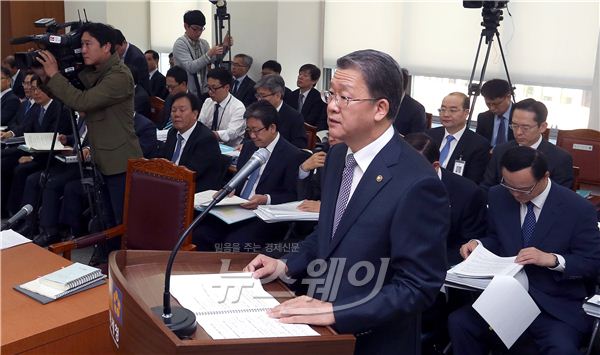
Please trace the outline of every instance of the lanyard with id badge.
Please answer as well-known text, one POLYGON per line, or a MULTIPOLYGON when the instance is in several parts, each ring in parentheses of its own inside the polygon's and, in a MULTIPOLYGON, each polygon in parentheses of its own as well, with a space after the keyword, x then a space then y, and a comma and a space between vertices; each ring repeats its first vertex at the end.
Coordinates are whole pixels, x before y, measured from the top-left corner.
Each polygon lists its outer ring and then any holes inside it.
POLYGON ((458 175, 463 176, 463 174, 466 162, 462 159, 462 155, 458 158, 460 159, 455 160, 453 169, 453 173, 457 174, 458 175))

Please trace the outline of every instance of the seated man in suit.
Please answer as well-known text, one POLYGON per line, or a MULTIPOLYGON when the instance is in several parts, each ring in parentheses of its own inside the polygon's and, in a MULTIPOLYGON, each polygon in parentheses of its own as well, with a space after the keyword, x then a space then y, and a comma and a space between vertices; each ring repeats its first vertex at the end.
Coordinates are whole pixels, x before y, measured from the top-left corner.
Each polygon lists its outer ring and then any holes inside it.
POLYGON ((178 66, 173 66, 167 71, 166 78, 166 85, 169 95, 165 101, 163 109, 160 114, 160 123, 158 126, 159 129, 170 129, 172 126, 171 113, 172 97, 179 93, 188 93, 187 80, 187 72, 182 68, 178 66))
MULTIPOLYGON (((296 200, 297 195, 296 186, 298 168, 304 157, 302 151, 292 145, 278 132, 277 119, 278 113, 270 103, 261 100, 249 106, 244 116, 246 120, 246 130, 251 140, 244 143, 237 164, 238 170, 242 168, 258 148, 266 148, 270 153, 268 160, 247 179, 246 183, 237 187, 235 194, 249 200, 242 207, 248 209, 256 209, 258 205, 279 204, 296 200)), ((257 218, 253 218, 228 225, 210 214, 194 232, 194 242, 200 250, 214 250, 217 243, 237 243, 242 250, 248 244, 257 246, 251 250, 263 248, 265 244, 280 241, 283 237, 287 229, 287 223, 276 223, 268 224, 257 218)))
POLYGON ((514 134, 515 140, 496 146, 493 151, 492 156, 484 174, 484 178, 480 185, 481 188, 487 191, 493 186, 500 183, 502 177, 500 163, 505 152, 513 147, 520 146, 528 146, 544 153, 548 163, 548 169, 551 179, 556 183, 571 189, 573 182, 573 163, 571 155, 563 149, 543 139, 542 134, 547 128, 546 120, 548 111, 543 103, 532 99, 525 99, 513 105, 513 115, 510 129, 514 134))
POLYGON ((169 130, 166 141, 159 153, 159 157, 168 159, 178 165, 184 166, 196 172, 196 192, 220 188, 222 172, 221 155, 217 140, 213 133, 208 128, 198 121, 200 105, 196 96, 191 93, 179 93, 173 96, 172 112, 173 128, 169 130))
POLYGON ((261 78, 255 86, 257 99, 266 101, 273 105, 278 112, 277 130, 285 139, 297 147, 303 149, 307 147, 307 137, 302 114, 285 103, 283 99, 284 97, 285 82, 281 76, 277 74, 269 74, 261 78))
POLYGON ((24 73, 23 86, 25 97, 21 104, 15 120, 13 124, 8 126, 8 130, 13 130, 19 126, 24 124, 25 121, 29 118, 32 108, 35 104, 35 100, 33 99, 33 95, 31 91, 31 81, 33 77, 34 73, 30 71, 24 73))
POLYGON ((255 83, 247 74, 251 67, 254 59, 250 56, 245 54, 238 54, 233 57, 231 72, 234 80, 231 89, 231 93, 247 107, 251 104, 256 101, 254 85, 255 83))
POLYGON ((482 85, 481 93, 489 110, 479 114, 477 118, 477 123, 476 132, 487 139, 492 147, 499 145, 514 139, 513 132, 508 128, 512 122, 513 107, 511 97, 512 89, 507 81, 500 79, 491 79, 482 85))
POLYGON ((134 80, 134 112, 138 113, 146 117, 150 117, 150 96, 146 90, 141 86, 137 73, 132 72, 132 76, 134 80))
POLYGON ((244 116, 245 108, 243 103, 230 93, 230 89, 232 78, 230 74, 227 70, 220 68, 216 68, 208 71, 207 76, 207 83, 209 97, 203 103, 198 120, 212 131, 216 139, 226 145, 235 147, 241 143, 244 134, 245 124, 244 116))
POLYGON ((132 74, 135 72, 138 78, 140 86, 149 94, 150 92, 150 87, 148 73, 148 67, 146 59, 142 51, 133 44, 128 42, 121 31, 119 29, 115 29, 115 49, 122 61, 130 70, 132 74))
POLYGON ((24 71, 17 67, 17 64, 14 55, 6 56, 2 62, 2 67, 9 69, 11 80, 12 80, 11 87, 15 95, 20 99, 24 99, 25 95, 24 91, 23 82, 25 74, 24 71))
POLYGON ((303 116, 305 122, 316 127, 318 131, 327 129, 326 105, 322 100, 320 92, 315 87, 320 77, 321 73, 320 69, 316 66, 312 64, 305 64, 300 67, 297 81, 298 89, 294 90, 290 95, 285 97, 285 102, 293 108, 300 112, 303 116))
POLYGON ((1 125, 6 126, 14 126, 16 121, 17 116, 21 103, 19 99, 15 94, 11 88, 12 78, 11 80, 10 71, 4 67, 1 67, 0 97, 0 101, 1 113, 0 115, 1 125))
MULTIPOLYGON (((528 147, 513 147, 504 154, 501 161, 502 183, 489 191, 488 229, 487 235, 479 240, 471 240, 460 248, 461 255, 465 258, 480 244, 497 255, 504 257, 516 256, 516 262, 523 265, 527 275, 529 287, 528 293, 542 311, 523 334, 534 341, 541 354, 579 354, 579 346, 585 334, 591 330, 591 319, 582 311, 582 302, 587 295, 585 279, 596 277, 600 266, 600 238, 594 206, 568 189, 552 181, 544 154, 528 147)), ((490 342, 498 342, 487 324, 469 304, 453 313, 448 320, 453 349, 455 354, 488 354, 490 342)), ((531 353, 518 350, 520 345, 518 340, 513 348, 519 353, 531 353)))
POLYGON ((399 133, 403 135, 406 135, 410 133, 422 132, 427 129, 427 122, 425 109, 423 105, 410 96, 407 92, 410 82, 409 80, 410 76, 408 70, 404 68, 402 68, 404 90, 405 94, 403 98, 397 115, 394 121, 394 126, 399 133))
MULTIPOLYGON (((282 68, 281 64, 274 60, 266 60, 268 61, 264 62, 261 68, 261 73, 262 77, 263 77, 270 74, 276 74, 281 75, 282 68)), ((290 95, 292 91, 289 88, 285 87, 284 99, 290 95)))
POLYGON ((467 178, 479 185, 481 181, 489 160, 489 143, 486 139, 475 133, 466 127, 467 118, 469 114, 470 101, 468 96, 459 92, 452 92, 443 99, 441 108, 438 109, 442 126, 430 129, 426 133, 435 141, 440 153, 440 163, 442 167, 449 171, 467 178))
POLYGON ((167 97, 168 93, 166 86, 166 81, 165 77, 158 69, 159 58, 159 54, 154 50, 150 49, 144 53, 146 60, 148 68, 148 73, 150 84, 150 96, 154 96, 159 97, 164 100, 167 97))

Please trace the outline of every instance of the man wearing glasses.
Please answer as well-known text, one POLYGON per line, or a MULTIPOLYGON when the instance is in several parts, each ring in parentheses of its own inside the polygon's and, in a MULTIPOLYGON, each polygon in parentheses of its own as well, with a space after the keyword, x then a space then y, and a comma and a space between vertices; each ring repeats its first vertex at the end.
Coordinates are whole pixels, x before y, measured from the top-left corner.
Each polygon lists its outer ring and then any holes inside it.
POLYGON ((255 96, 256 94, 254 87, 256 83, 247 75, 253 63, 253 59, 251 56, 244 54, 236 54, 233 59, 231 71, 234 79, 231 88, 231 93, 244 104, 245 108, 257 100, 255 96))
POLYGON ((499 145, 514 139, 513 132, 508 128, 512 121, 513 110, 511 97, 512 89, 507 81, 500 79, 492 79, 483 84, 481 89, 481 93, 489 110, 478 115, 476 132, 486 138, 490 143, 492 147, 499 145))
POLYGON ((426 132, 436 143, 440 152, 440 157, 439 162, 442 167, 449 171, 469 179, 478 185, 481 181, 489 160, 489 142, 484 138, 467 128, 466 124, 469 113, 470 102, 469 97, 463 93, 457 92, 452 92, 444 98, 440 109, 438 109, 442 126, 430 129, 426 132))
POLYGON ((206 74, 212 63, 214 63, 226 53, 232 44, 232 40, 229 35, 225 36, 223 43, 214 46, 210 48, 208 42, 200 37, 205 27, 206 21, 205 17, 201 11, 197 10, 190 10, 185 13, 183 18, 184 24, 185 34, 176 40, 173 47, 173 53, 175 64, 184 68, 188 74, 188 81, 189 90, 198 96, 202 102, 208 93, 206 74))
POLYGON ((167 72, 165 80, 168 95, 166 99, 162 110, 160 116, 159 124, 157 124, 157 129, 170 129, 172 126, 171 107, 174 96, 180 93, 188 93, 188 87, 187 83, 188 77, 187 72, 182 67, 176 66, 172 66, 167 72))
POLYGON ((511 148, 518 146, 527 146, 542 152, 547 159, 550 177, 555 182, 568 188, 572 188, 573 182, 573 163, 571 155, 566 151, 543 139, 542 134, 547 128, 546 120, 548 111, 545 105, 541 102, 530 98, 521 101, 513 105, 513 113, 512 122, 509 127, 513 133, 515 140, 496 146, 493 151, 491 159, 484 174, 483 182, 480 185, 486 192, 493 186, 501 182, 501 174, 500 163, 505 152, 511 148))
POLYGON ((228 146, 235 147, 241 143, 244 133, 245 123, 244 116, 245 108, 244 104, 230 93, 230 88, 232 80, 231 74, 227 70, 220 68, 209 70, 207 77, 209 98, 204 101, 198 120, 211 129, 216 139, 228 146))
MULTIPOLYGON (((528 278, 529 294, 542 311, 513 347, 514 353, 525 354, 533 352, 521 348, 526 338, 532 339, 539 354, 579 354, 579 346, 585 334, 591 330, 591 319, 584 314, 581 305, 587 294, 585 282, 596 277, 600 266, 600 235, 597 225, 596 212, 592 205, 573 192, 552 180, 544 154, 538 150, 523 146, 510 148, 501 158, 502 178, 501 184, 490 189, 488 201, 488 234, 479 240, 471 240, 460 248, 461 257, 466 258, 480 244, 497 255, 504 257, 516 256, 515 262, 523 265, 528 278)), ((454 354, 488 354, 490 342, 500 343, 485 321, 468 305, 450 314, 448 322, 454 354)))

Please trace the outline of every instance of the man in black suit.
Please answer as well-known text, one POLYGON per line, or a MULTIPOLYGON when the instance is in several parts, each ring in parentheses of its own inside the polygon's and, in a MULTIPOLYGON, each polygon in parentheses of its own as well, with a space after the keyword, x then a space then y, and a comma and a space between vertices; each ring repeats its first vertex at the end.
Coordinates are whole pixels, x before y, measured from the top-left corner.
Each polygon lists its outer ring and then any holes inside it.
MULTIPOLYGON (((243 145, 237 164, 238 170, 242 168, 249 160, 256 150, 264 148, 271 152, 267 162, 254 172, 243 185, 238 186, 235 193, 239 196, 249 200, 240 206, 247 209, 255 209, 260 205, 279 204, 296 200, 297 195, 296 188, 298 169, 305 155, 285 139, 277 130, 278 114, 271 104, 261 100, 249 106, 244 116, 246 120, 246 131, 251 139, 243 145)), ((194 235, 194 242, 200 250, 214 250, 216 243, 236 243, 242 250, 248 243, 259 249, 269 242, 275 242, 282 239, 287 229, 287 223, 278 223, 268 224, 257 218, 254 218, 229 225, 212 216, 208 216, 201 226, 194 235)))
POLYGON ((30 117, 31 111, 35 104, 31 91, 31 81, 33 76, 33 72, 26 72, 24 76, 23 85, 25 96, 24 100, 22 101, 13 124, 8 124, 8 130, 12 130, 21 125, 30 117))
POLYGON ((312 64, 305 64, 300 67, 297 81, 298 89, 294 90, 290 95, 285 97, 285 102, 293 108, 300 112, 303 116, 305 122, 316 127, 319 131, 328 129, 327 122, 326 106, 321 97, 321 94, 315 87, 320 77, 321 73, 319 68, 312 64))
POLYGON ((133 77, 135 86, 134 87, 134 112, 139 113, 146 117, 150 117, 150 96, 146 90, 141 86, 138 76, 138 73, 132 72, 133 77))
POLYGON ((1 91, 0 95, 1 95, 0 101, 1 113, 0 117, 2 126, 14 126, 16 121, 18 111, 21 103, 19 99, 15 94, 11 88, 11 84, 12 80, 10 74, 10 72, 7 68, 3 67, 1 69, 1 83, 0 87, 1 91))
POLYGON ((547 160, 550 177, 553 181, 570 189, 573 184, 573 161, 571 155, 563 149, 543 139, 542 134, 547 128, 546 120, 548 111, 545 105, 541 102, 531 99, 525 99, 513 105, 513 114, 510 129, 514 132, 515 140, 500 145, 495 147, 490 161, 485 172, 483 181, 480 185, 486 192, 493 186, 500 183, 502 177, 501 174, 500 163, 505 152, 514 147, 519 146, 527 146, 537 150, 543 152, 547 160))
POLYGON ((6 68, 10 71, 10 76, 12 80, 11 88, 15 94, 20 99, 25 99, 25 94, 23 84, 24 76, 25 76, 24 72, 17 67, 15 59, 13 55, 9 55, 2 61, 2 66, 6 68))
POLYGON ((512 122, 513 107, 511 97, 512 89, 507 81, 500 79, 492 79, 483 84, 481 89, 481 93, 489 110, 478 115, 477 122, 476 132, 486 138, 490 143, 492 147, 505 143, 514 139, 513 131, 509 129, 512 122))
MULTIPOLYGON (((264 62, 261 68, 261 73, 262 77, 263 77, 270 74, 276 74, 281 75, 282 67, 280 63, 274 60, 266 60, 268 61, 264 62)), ((292 91, 287 87, 285 87, 284 91, 284 99, 290 95, 292 91)))
POLYGON ((174 66, 168 70, 166 76, 166 87, 169 93, 166 99, 162 110, 160 114, 158 129, 170 129, 172 126, 171 113, 172 97, 179 93, 188 93, 187 80, 187 72, 182 68, 178 66, 174 66))
POLYGON ((139 83, 149 94, 150 92, 150 87, 148 75, 148 68, 145 56, 141 50, 131 43, 128 43, 122 32, 115 28, 115 49, 124 64, 128 66, 131 72, 136 72, 138 77, 139 83))
POLYGON ((257 99, 268 101, 279 112, 278 116, 277 129, 280 134, 289 142, 299 148, 303 149, 307 147, 307 140, 306 131, 304 127, 304 120, 302 114, 288 105, 283 101, 284 95, 285 83, 282 77, 277 74, 269 74, 261 78, 255 86, 257 99))
POLYGON ((173 98, 172 110, 173 128, 169 130, 166 142, 159 152, 159 157, 171 160, 175 164, 184 166, 196 172, 196 192, 220 188, 222 173, 221 155, 218 142, 212 131, 197 120, 200 110, 200 104, 197 97, 191 93, 177 93, 173 98))
POLYGON ((231 71, 234 79, 231 88, 231 93, 247 107, 251 104, 256 101, 256 92, 254 88, 255 82, 247 74, 250 69, 254 59, 250 56, 245 54, 236 54, 233 59, 231 71))
POLYGON ((168 93, 166 86, 166 81, 165 77, 158 69, 159 58, 159 54, 155 51, 150 49, 144 53, 146 60, 148 68, 148 74, 150 82, 150 96, 154 96, 159 97, 164 100, 167 97, 168 93))
POLYGON ((427 129, 426 114, 424 106, 406 93, 408 89, 410 81, 409 80, 410 75, 407 69, 402 68, 402 72, 404 89, 405 94, 402 100, 400 107, 393 124, 396 129, 400 134, 405 135, 411 133, 422 132, 427 129))
POLYGON ((469 114, 470 101, 468 96, 459 92, 453 92, 445 97, 439 110, 442 127, 438 127, 431 129, 426 132, 435 141, 440 153, 440 165, 448 171, 460 175, 473 181, 478 185, 481 181, 489 160, 489 152, 490 148, 487 140, 466 127, 467 118, 469 114))

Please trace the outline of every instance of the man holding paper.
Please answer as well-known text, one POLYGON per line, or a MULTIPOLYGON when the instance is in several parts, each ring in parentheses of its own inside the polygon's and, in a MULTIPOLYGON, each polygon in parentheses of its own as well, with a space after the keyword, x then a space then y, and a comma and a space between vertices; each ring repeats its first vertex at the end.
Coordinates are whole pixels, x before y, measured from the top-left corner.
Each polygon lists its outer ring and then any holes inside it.
MULTIPOLYGON (((488 228, 487 236, 479 240, 472 240, 462 246, 460 252, 465 259, 480 243, 499 256, 516 256, 516 262, 523 265, 529 280, 529 294, 541 310, 541 314, 528 327, 526 333, 535 343, 542 354, 578 354, 579 345, 584 336, 591 328, 591 321, 583 312, 581 305, 586 295, 585 279, 595 277, 600 269, 600 235, 593 206, 573 192, 550 180, 547 163, 542 153, 529 147, 516 147, 507 151, 501 160, 502 174, 501 184, 490 189, 489 195, 488 228)), ((450 335, 455 354, 488 354, 489 342, 494 340, 487 324, 469 305, 452 313, 448 319, 450 335)))

